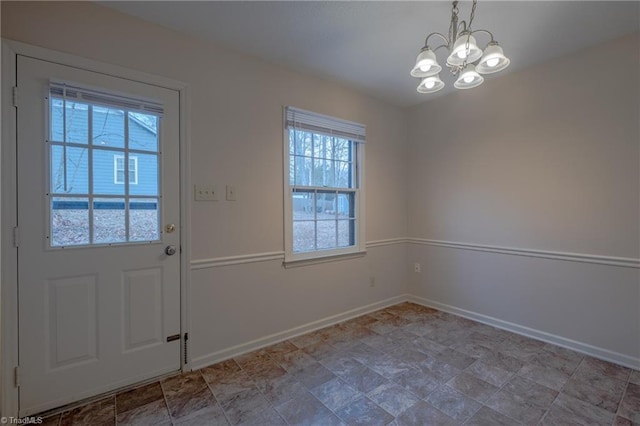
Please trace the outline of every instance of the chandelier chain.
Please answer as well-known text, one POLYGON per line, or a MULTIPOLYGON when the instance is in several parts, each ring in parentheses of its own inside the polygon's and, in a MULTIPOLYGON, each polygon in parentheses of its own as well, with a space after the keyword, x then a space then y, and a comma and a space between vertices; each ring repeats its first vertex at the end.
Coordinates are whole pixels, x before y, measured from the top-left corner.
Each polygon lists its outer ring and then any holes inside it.
POLYGON ((477 0, 473 0, 471 12, 468 27, 469 31, 471 31, 472 25, 473 20, 474 20, 477 2, 477 0))
POLYGON ((452 12, 449 30, 448 39, 448 48, 453 42, 457 35, 458 18, 458 14, 459 10, 457 6, 459 1, 455 0, 452 3, 452 12))

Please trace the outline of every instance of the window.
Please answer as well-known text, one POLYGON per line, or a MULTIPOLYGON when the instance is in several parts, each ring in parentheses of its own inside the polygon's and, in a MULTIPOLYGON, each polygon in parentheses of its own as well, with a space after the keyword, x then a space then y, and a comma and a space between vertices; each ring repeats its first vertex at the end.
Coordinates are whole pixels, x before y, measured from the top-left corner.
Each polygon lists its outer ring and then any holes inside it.
POLYGON ((363 125, 290 107, 285 108, 285 150, 286 154, 285 169, 285 254, 285 261, 305 260, 360 252, 364 251, 363 200, 363 164, 365 129, 363 125))
POLYGON ((48 179, 49 214, 48 245, 53 249, 97 244, 146 243, 160 241, 161 205, 160 188, 160 128, 162 108, 159 104, 85 88, 52 82, 49 91, 48 137, 44 146, 47 151, 49 168, 48 179))
MULTIPOLYGON (((114 184, 124 184, 125 169, 125 165, 124 156, 120 155, 114 155, 114 184)), ((129 179, 129 183, 136 185, 138 184, 138 158, 134 156, 129 156, 129 165, 128 169, 129 179)))

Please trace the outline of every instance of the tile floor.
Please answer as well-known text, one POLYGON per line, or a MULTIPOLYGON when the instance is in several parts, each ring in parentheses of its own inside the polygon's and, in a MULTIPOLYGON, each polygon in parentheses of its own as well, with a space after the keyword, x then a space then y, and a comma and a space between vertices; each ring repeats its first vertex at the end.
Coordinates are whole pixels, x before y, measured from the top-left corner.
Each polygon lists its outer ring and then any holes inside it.
POLYGON ((314 332, 196 371, 176 376, 104 399, 47 419, 45 425, 266 425, 495 425, 640 425, 640 372, 602 361, 568 350, 414 304, 403 303, 314 332))

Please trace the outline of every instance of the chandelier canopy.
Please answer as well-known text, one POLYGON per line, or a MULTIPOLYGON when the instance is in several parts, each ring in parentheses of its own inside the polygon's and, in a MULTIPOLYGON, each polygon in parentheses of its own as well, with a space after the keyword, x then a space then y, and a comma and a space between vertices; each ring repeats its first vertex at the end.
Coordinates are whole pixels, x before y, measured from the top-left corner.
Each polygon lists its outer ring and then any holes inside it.
POLYGON ((467 89, 479 86, 484 80, 481 74, 489 74, 501 71, 509 65, 510 61, 504 54, 502 49, 490 31, 482 29, 474 30, 472 26, 475 15, 477 0, 473 0, 471 12, 468 22, 458 20, 458 1, 453 1, 448 37, 438 32, 430 33, 426 38, 424 47, 420 51, 410 75, 421 79, 416 91, 420 93, 433 93, 442 89, 445 85, 439 74, 442 69, 436 57, 436 51, 445 48, 448 53, 446 64, 452 74, 457 77, 454 86, 458 89, 467 89), (474 34, 486 34, 491 38, 484 50, 479 48, 474 34), (445 44, 440 45, 433 49, 429 46, 429 40, 433 35, 442 39, 445 44))

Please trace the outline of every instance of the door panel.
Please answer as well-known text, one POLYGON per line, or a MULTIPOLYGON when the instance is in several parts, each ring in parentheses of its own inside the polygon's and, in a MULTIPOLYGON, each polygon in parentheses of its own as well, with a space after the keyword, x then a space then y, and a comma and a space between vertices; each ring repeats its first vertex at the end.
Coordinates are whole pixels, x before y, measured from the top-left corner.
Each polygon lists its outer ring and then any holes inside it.
POLYGON ((167 341, 167 337, 180 333, 180 250, 173 256, 165 255, 165 246, 180 244, 180 226, 170 233, 162 232, 166 224, 179 224, 179 99, 176 91, 18 55, 17 75, 20 98, 18 109, 18 223, 21 241, 18 250, 19 300, 20 415, 29 415, 180 369, 181 340, 167 341), (153 107, 142 111, 136 101, 153 107))
POLYGON ((46 285, 48 293, 49 327, 48 339, 50 344, 49 365, 51 370, 97 360, 97 322, 96 275, 84 275, 86 276, 64 278, 49 280, 46 285))
POLYGON ((124 332, 125 342, 124 351, 134 350, 152 345, 162 344, 161 328, 162 330, 162 272, 161 268, 143 269, 145 270, 127 271, 123 272, 123 286, 124 290, 123 307, 125 328, 124 332))

